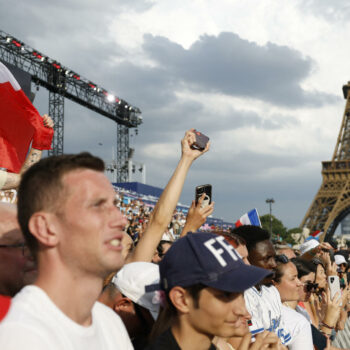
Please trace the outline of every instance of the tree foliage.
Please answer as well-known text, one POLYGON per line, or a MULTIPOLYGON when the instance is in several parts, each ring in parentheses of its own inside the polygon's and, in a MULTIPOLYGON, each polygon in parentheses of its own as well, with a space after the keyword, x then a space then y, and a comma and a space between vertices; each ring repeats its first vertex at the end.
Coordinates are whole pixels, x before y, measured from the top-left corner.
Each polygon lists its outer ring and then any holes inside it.
POLYGON ((270 227, 272 227, 272 238, 275 239, 281 239, 286 242, 289 243, 293 244, 295 243, 291 235, 291 234, 296 232, 300 232, 300 228, 294 228, 289 230, 283 225, 282 221, 278 219, 274 216, 269 214, 265 214, 260 217, 261 223, 263 228, 270 232, 270 227))

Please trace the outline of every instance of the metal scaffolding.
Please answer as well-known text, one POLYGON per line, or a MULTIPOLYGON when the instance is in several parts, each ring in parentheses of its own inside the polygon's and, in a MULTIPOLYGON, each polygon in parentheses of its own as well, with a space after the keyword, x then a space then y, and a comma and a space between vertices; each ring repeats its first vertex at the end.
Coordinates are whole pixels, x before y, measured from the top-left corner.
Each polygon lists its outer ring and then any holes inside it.
POLYGON ((30 74, 34 83, 44 87, 49 90, 49 114, 53 117, 55 124, 55 134, 53 144, 53 149, 48 154, 63 154, 64 126, 64 98, 67 98, 106 117, 111 119, 116 122, 118 126, 117 139, 117 163, 118 179, 128 179, 128 166, 125 167, 125 156, 129 151, 129 128, 135 128, 142 123, 141 111, 124 100, 111 94, 105 89, 85 78, 58 62, 41 53, 1 30, 0 31, 0 59, 5 63, 11 64, 30 74), (118 140, 120 136, 123 140, 118 140))
POLYGON ((341 126, 338 136, 337 141, 332 160, 322 162, 322 175, 323 181, 301 224, 301 228, 306 227, 312 232, 318 230, 323 231, 322 240, 330 241, 338 225, 350 212, 350 82, 343 86, 343 92, 346 103, 341 126))

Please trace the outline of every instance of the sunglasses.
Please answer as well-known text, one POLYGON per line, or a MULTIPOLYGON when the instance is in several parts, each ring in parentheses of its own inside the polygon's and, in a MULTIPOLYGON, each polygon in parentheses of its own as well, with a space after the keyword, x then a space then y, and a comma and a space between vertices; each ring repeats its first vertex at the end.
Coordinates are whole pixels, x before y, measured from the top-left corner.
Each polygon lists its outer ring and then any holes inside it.
POLYGON ((289 259, 286 255, 282 254, 279 254, 281 255, 276 255, 275 257, 275 261, 278 262, 285 264, 286 264, 291 261, 289 259))
POLYGON ((305 290, 307 292, 315 293, 318 287, 318 283, 314 283, 309 281, 304 284, 305 290))

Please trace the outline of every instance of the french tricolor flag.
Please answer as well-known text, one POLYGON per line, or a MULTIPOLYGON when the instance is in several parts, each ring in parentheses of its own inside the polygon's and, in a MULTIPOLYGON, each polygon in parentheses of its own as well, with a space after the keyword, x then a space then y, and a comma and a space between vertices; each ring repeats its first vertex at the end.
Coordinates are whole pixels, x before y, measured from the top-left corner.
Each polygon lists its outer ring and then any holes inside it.
POLYGON ((51 144, 53 136, 53 129, 45 127, 42 118, 39 113, 29 100, 12 74, 5 65, 0 62, 0 156, 0 167, 7 169, 8 172, 18 173, 20 170, 26 157, 31 141, 32 147, 41 150, 46 150, 51 149, 51 144))
POLYGON ((235 224, 236 228, 237 227, 245 225, 261 226, 261 224, 257 209, 255 208, 250 211, 242 216, 235 224))
POLYGON ((323 231, 318 230, 313 232, 309 235, 310 240, 312 238, 318 240, 320 239, 320 237, 323 233, 323 231))

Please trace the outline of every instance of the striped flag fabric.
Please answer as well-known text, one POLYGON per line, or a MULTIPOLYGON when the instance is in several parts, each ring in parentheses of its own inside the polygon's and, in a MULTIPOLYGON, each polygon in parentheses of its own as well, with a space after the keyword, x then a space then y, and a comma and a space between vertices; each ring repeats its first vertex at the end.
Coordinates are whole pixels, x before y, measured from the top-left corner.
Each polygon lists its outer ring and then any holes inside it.
POLYGON ((323 233, 323 231, 318 230, 313 232, 309 235, 308 239, 313 239, 311 238, 318 240, 319 240, 321 236, 323 233))
POLYGON ((29 100, 12 74, 5 65, 0 62, 0 168, 5 168, 8 172, 19 173, 27 154, 29 147, 32 141, 32 147, 41 150, 46 150, 51 149, 51 144, 53 136, 53 129, 44 126, 42 117, 33 105, 29 100))
POLYGON ((245 225, 261 226, 261 224, 258 212, 256 208, 254 208, 247 213, 242 216, 241 217, 235 224, 236 228, 237 227, 245 225))

